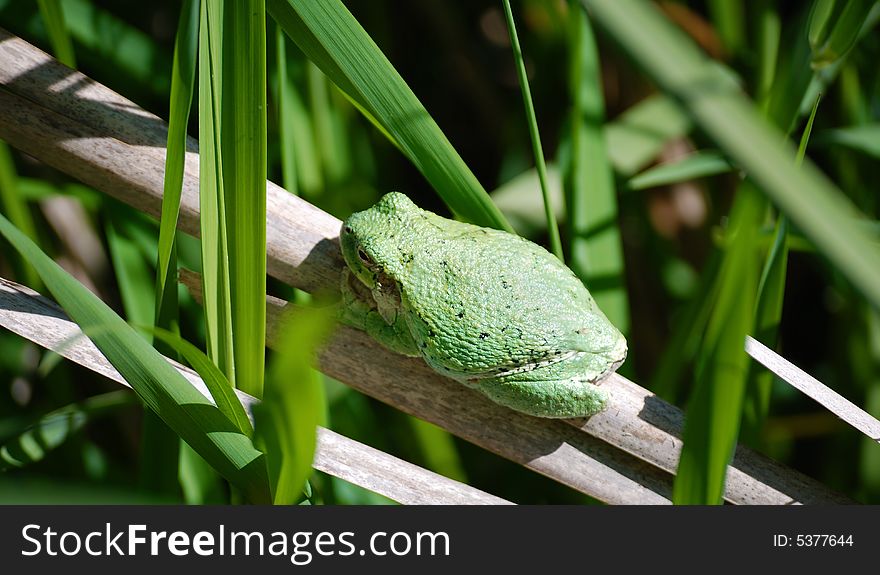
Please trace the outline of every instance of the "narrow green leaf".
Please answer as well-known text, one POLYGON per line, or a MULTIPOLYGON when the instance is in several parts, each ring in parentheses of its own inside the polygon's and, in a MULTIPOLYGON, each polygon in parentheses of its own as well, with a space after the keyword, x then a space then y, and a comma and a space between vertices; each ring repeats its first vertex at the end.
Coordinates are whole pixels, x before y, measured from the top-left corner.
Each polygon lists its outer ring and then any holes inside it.
POLYGON ((339 0, 268 0, 268 8, 272 17, 309 58, 344 92, 362 109, 383 126, 411 162, 416 166, 454 213, 475 224, 513 231, 500 212, 494 205, 483 188, 417 98, 369 36, 339 0))
POLYGON ((701 151, 693 153, 682 159, 674 162, 658 165, 643 172, 629 180, 627 187, 631 190, 639 190, 685 182, 700 178, 731 172, 733 168, 729 161, 722 155, 716 152, 701 151))
POLYGON ((794 166, 794 151, 785 142, 781 133, 766 122, 739 89, 723 80, 717 69, 681 31, 677 29, 651 5, 631 0, 583 0, 595 16, 660 86, 681 101, 684 108, 713 140, 755 181, 762 190, 873 305, 880 307, 880 255, 867 234, 860 227, 849 225, 853 219, 863 217, 849 199, 808 160, 800 169, 794 166))
POLYGON ((292 83, 288 69, 287 48, 287 39, 280 27, 276 23, 275 27, 276 59, 276 69, 278 88, 277 100, 282 179, 283 187, 289 192, 295 195, 299 194, 297 161, 297 141, 294 129, 296 120, 294 109, 296 105, 293 100, 296 96, 296 90, 292 83))
POLYGON ((554 213, 549 190, 547 172, 538 126, 523 57, 509 0, 502 0, 511 44, 523 99, 536 168, 538 174, 543 200, 545 217, 549 234, 551 251, 559 260, 564 261, 564 257, 558 227, 554 213))
MULTIPOLYGON (((10 149, 5 141, 0 140, 0 208, 13 224, 34 241, 38 240, 35 224, 25 197, 21 190, 21 181, 17 173, 10 149)), ((38 274, 25 258, 20 258, 14 262, 16 271, 20 274, 20 278, 31 287, 38 290, 40 286, 38 274)))
POLYGON ((717 297, 719 286, 718 277, 723 253, 715 250, 703 268, 699 286, 693 298, 681 313, 673 327, 673 331, 659 363, 651 379, 650 389, 656 394, 673 403, 679 403, 679 393, 685 368, 691 363, 698 352, 717 297))
POLYGON ((311 62, 307 62, 305 66, 311 115, 313 119, 314 141, 328 187, 336 185, 345 180, 350 170, 350 162, 348 148, 337 129, 339 110, 334 106, 329 83, 327 78, 317 66, 311 62))
POLYGON ((267 159, 266 96, 266 9, 264 0, 226 0, 224 30, 228 35, 224 42, 224 89, 222 129, 224 191, 227 195, 226 208, 231 286, 232 319, 235 341, 236 386, 255 397, 262 397, 265 359, 266 235, 266 181, 267 159))
POLYGON ((772 86, 775 75, 781 36, 781 17, 775 5, 775 0, 758 0, 756 18, 758 30, 757 34, 758 68, 755 94, 758 102, 765 102, 772 86))
POLYGON ((584 9, 575 1, 570 2, 570 59, 569 96, 572 104, 571 117, 571 157, 569 169, 563 178, 566 189, 566 200, 569 234, 569 267, 589 287, 599 306, 612 322, 625 334, 629 329, 629 307, 626 289, 622 246, 618 222, 617 194, 612 169, 606 147, 604 124, 605 113, 598 53, 592 29, 584 9))
MULTIPOLYGON (((755 313, 753 337, 765 345, 772 348, 776 346, 779 327, 782 317, 789 248, 788 241, 788 220, 785 215, 780 214, 777 219, 773 243, 770 248, 759 280, 755 313)), ((769 410, 773 376, 772 372, 762 368, 754 363, 750 362, 746 394, 743 410, 743 428, 744 436, 750 439, 758 438, 769 410)), ((803 162, 819 103, 817 99, 802 135, 795 162, 798 166, 803 162)))
POLYGON ((161 417, 151 410, 145 410, 141 422, 141 430, 139 448, 137 486, 141 492, 155 494, 160 494, 177 499, 180 495, 179 471, 179 454, 182 441, 175 431, 166 424, 161 417))
POLYGON ((203 273, 202 277, 203 299, 206 321, 206 335, 208 355, 234 385, 235 379, 231 310, 228 245, 223 168, 223 159, 220 128, 223 71, 221 59, 223 35, 222 2, 203 2, 200 9, 199 60, 200 205, 201 250, 203 273))
POLYGON ((228 504, 230 500, 226 484, 213 468, 196 452, 184 442, 180 442, 178 466, 179 472, 179 482, 184 502, 189 505, 228 504))
POLYGON ((822 131, 816 135, 815 143, 825 146, 844 146, 850 149, 855 150, 876 158, 880 158, 880 123, 872 123, 822 131))
POLYGON ((813 53, 812 58, 813 67, 817 69, 827 66, 843 57, 855 44, 861 32, 862 27, 875 4, 874 0, 821 0, 816 3, 810 19, 810 31, 809 38, 813 53))
POLYGON ((76 69, 77 67, 72 41, 68 32, 62 7, 60 0, 38 0, 39 9, 43 19, 55 57, 61 62, 71 68, 76 69))
POLYGON ((153 348, 106 305, 41 251, 4 217, 0 216, 0 232, 37 270, 46 285, 69 316, 88 334, 93 329, 99 330, 91 339, 109 361, 132 386, 144 403, 160 417, 229 481, 235 485, 253 502, 265 502, 269 495, 264 456, 254 448, 249 438, 238 431, 236 427, 153 348))
POLYGON ((749 361, 743 347, 746 335, 752 330, 757 274, 755 241, 764 205, 761 196, 747 180, 740 186, 731 212, 728 248, 721 266, 717 296, 702 343, 701 355, 696 369, 696 384, 687 408, 682 451, 673 487, 673 502, 677 504, 721 504, 723 495, 727 468, 735 447, 740 424, 741 410, 749 361))
POLYGON ((451 434, 440 427, 415 417, 409 417, 408 420, 425 459, 426 467, 446 477, 462 482, 467 482, 467 477, 455 445, 454 439, 451 434))
POLYGON ((154 304, 152 290, 153 284, 151 271, 135 245, 121 230, 127 230, 127 219, 124 213, 125 207, 113 206, 107 210, 107 216, 105 220, 105 231, 112 263, 127 320, 136 324, 152 324, 154 304))
POLYGON ((156 268, 154 323, 159 327, 176 329, 178 313, 176 270, 177 266, 176 244, 177 224, 183 180, 186 148, 186 132, 193 95, 198 44, 199 18, 199 0, 185 0, 182 5, 175 42, 172 70, 171 90, 162 207, 156 268))
POLYGON ((728 53, 737 54, 745 43, 746 39, 744 14, 748 6, 738 0, 710 0, 708 4, 711 17, 728 53))
POLYGON ((329 334, 335 322, 326 309, 306 307, 287 317, 279 338, 278 353, 273 356, 263 401, 254 408, 255 428, 254 441, 265 451, 274 504, 289 505, 300 501, 313 462, 318 426, 326 422, 326 400, 320 375, 312 369, 315 349, 329 334))
POLYGON ((246 412, 228 380, 215 364, 199 349, 191 343, 183 339, 180 335, 161 328, 150 328, 146 326, 140 326, 159 340, 179 353, 186 361, 199 375, 205 383, 217 407, 229 420, 233 422, 241 433, 249 436, 254 432, 246 412))

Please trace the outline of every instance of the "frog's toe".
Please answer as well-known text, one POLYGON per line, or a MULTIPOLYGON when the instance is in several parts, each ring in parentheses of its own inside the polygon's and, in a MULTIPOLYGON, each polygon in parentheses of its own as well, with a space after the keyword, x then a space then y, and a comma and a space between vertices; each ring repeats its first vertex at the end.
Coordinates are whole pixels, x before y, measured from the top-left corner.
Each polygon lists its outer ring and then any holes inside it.
POLYGON ((603 410, 607 404, 608 394, 597 385, 577 380, 543 381, 507 381, 490 380, 478 383, 474 387, 497 403, 534 416, 549 418, 574 418, 591 416, 603 410))

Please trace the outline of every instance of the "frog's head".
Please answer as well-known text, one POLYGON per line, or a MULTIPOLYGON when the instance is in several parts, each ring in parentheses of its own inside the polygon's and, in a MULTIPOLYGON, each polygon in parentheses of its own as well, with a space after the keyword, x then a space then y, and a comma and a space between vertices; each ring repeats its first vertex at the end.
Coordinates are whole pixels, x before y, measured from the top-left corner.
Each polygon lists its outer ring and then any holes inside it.
POLYGON ((412 241, 413 218, 422 212, 404 193, 391 192, 386 194, 373 206, 363 211, 354 213, 343 222, 340 233, 340 243, 343 256, 349 268, 360 281, 371 289, 375 289, 378 283, 388 282, 388 278, 397 278, 401 256, 401 247, 412 241))

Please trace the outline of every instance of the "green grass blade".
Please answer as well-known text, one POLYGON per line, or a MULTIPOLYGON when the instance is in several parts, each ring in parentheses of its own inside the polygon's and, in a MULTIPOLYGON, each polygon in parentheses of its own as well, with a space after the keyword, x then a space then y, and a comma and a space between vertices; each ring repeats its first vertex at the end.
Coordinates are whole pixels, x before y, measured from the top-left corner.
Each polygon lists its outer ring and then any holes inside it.
POLYGON ((515 23, 509 0, 502 0, 512 49, 528 123, 530 139, 543 198, 544 210, 549 236, 551 251, 563 262, 564 258, 558 227, 550 197, 547 174, 547 170, 529 84, 515 23))
MULTIPOLYGON (((33 218, 26 200, 21 189, 20 182, 9 146, 4 141, 0 140, 0 208, 13 224, 32 240, 37 241, 37 233, 33 218)), ((26 258, 18 258, 15 264, 15 269, 23 281, 33 288, 39 290, 41 285, 35 269, 27 262, 26 258)), ((54 191, 49 195, 54 195, 54 191)))
POLYGON ((297 160, 297 141, 294 129, 296 123, 294 110, 296 105, 294 101, 296 91, 292 83, 288 68, 287 47, 287 39, 280 27, 276 23, 275 27, 276 57, 276 69, 278 88, 277 101, 282 179, 283 187, 289 192, 295 195, 299 195, 297 160))
POLYGON ((816 144, 824 146, 844 146, 850 149, 861 152, 871 157, 880 159, 880 122, 827 130, 818 133, 815 139, 816 144))
POLYGON ((61 62, 71 68, 75 69, 77 68, 75 55, 72 42, 66 24, 64 14, 60 0, 38 0, 39 7, 49 38, 55 57, 61 62))
POLYGON ((324 73, 313 62, 307 62, 305 67, 308 89, 308 99, 313 120, 314 140, 328 188, 334 186, 346 180, 351 168, 348 147, 343 137, 343 133, 338 129, 339 123, 339 110, 334 104, 331 91, 331 85, 324 73))
POLYGON ((266 231, 266 182, 267 160, 266 93, 266 20, 265 3, 261 0, 226 0, 223 6, 222 47, 222 91, 219 102, 223 187, 228 248, 229 288, 235 376, 231 379, 237 387, 256 397, 262 397, 265 359, 266 231))
POLYGON ((222 39, 222 3, 216 2, 201 2, 199 44, 199 110, 200 156, 200 213, 203 302, 206 320, 206 335, 208 355, 234 385, 235 370, 232 346, 231 304, 224 183, 223 174, 223 157, 220 136, 220 107, 223 70, 221 65, 222 39))
POLYGON ((369 36, 339 0, 316 2, 309 0, 268 0, 267 4, 271 16, 310 59, 344 92, 362 109, 383 126, 407 157, 420 171, 454 213, 475 224, 513 231, 503 216, 491 201, 483 188, 417 98, 369 36))
POLYGON ((673 486, 673 503, 678 504, 721 504, 723 495, 727 468, 736 444, 749 362, 743 347, 746 335, 751 332, 754 312, 754 301, 757 284, 756 237, 764 207, 763 199, 749 182, 744 182, 739 189, 732 208, 728 248, 721 266, 717 296, 702 344, 701 356, 698 361, 695 386, 686 413, 682 452, 673 486))
POLYGON ((729 161, 722 155, 716 152, 704 151, 694 153, 680 160, 670 163, 658 165, 643 172, 629 180, 627 186, 628 190, 640 190, 680 183, 706 177, 730 172, 733 168, 729 161))
POLYGON ((294 504, 301 498, 313 461, 318 427, 326 421, 326 400, 321 376, 311 367, 316 347, 329 335, 334 322, 326 309, 300 308, 299 312, 288 317, 280 336, 278 352, 273 358, 263 401, 254 408, 255 428, 254 441, 265 451, 274 503, 284 505, 294 504))
POLYGON ((781 34, 781 17, 775 5, 775 0, 760 0, 757 5, 757 14, 755 18, 758 28, 757 33, 758 69, 755 92, 757 101, 764 102, 769 94, 774 80, 779 50, 781 34))
POLYGON ((158 494, 178 498, 180 494, 179 470, 179 456, 182 440, 156 413, 145 409, 141 423, 138 465, 138 488, 145 493, 158 494))
POLYGON ((185 0, 182 6, 176 35, 173 62, 163 195, 156 269, 154 324, 159 327, 175 329, 178 320, 176 235, 183 179, 186 148, 186 132, 193 95, 198 47, 199 15, 199 0, 185 0))
POLYGON ((0 471, 15 467, 22 467, 42 460, 53 450, 60 446, 90 422, 103 414, 121 407, 137 404, 137 397, 128 390, 119 390, 91 397, 83 401, 68 405, 44 415, 27 427, 15 437, 5 438, 0 449, 0 471))
POLYGON ((569 267, 589 287, 599 306, 612 322, 626 334, 629 329, 629 309, 626 289, 621 239, 617 217, 618 213, 617 196, 612 169, 606 148, 604 125, 605 114, 598 54, 593 32, 585 12, 577 2, 572 1, 570 23, 570 69, 569 88, 572 105, 571 120, 571 158, 569 172, 562 177, 566 187, 566 201, 569 231, 569 267))
POLYGON ((809 40, 812 48, 812 64, 815 69, 820 69, 842 58, 855 44, 860 34, 864 23, 876 3, 872 0, 837 0, 833 2, 823 0, 815 4, 816 8, 811 15, 809 40), (829 4, 834 5, 829 8, 829 4))
MULTIPOLYGON (((772 348, 776 346, 778 331, 782 316, 789 250, 788 241, 788 220, 785 215, 778 215, 773 242, 766 258, 759 282, 758 287, 753 336, 765 345, 772 348)), ((758 438, 769 409, 773 377, 772 373, 751 362, 749 369, 746 396, 743 409, 743 433, 746 438, 754 440, 758 438)), ((801 165, 805 156, 819 102, 817 98, 802 135, 796 158, 796 165, 801 165)))
POLYGON ((105 231, 112 264, 127 320, 136 324, 150 324, 153 320, 154 303, 152 291, 153 283, 151 271, 132 240, 121 231, 126 229, 127 218, 122 213, 126 208, 115 206, 108 210, 105 225, 105 231))
POLYGON ((709 0, 708 7, 713 22, 725 47, 727 53, 732 54, 738 53, 746 41, 744 14, 747 10, 747 5, 737 0, 709 0))
POLYGON ((233 422, 241 433, 250 436, 254 430, 244 409, 227 378, 203 352, 191 343, 183 339, 180 335, 161 328, 150 328, 143 326, 155 338, 176 351, 199 375, 205 383, 217 407, 229 420, 233 422))
POLYGON ((312 118, 300 89, 300 85, 305 85, 308 62, 295 46, 291 49, 289 40, 279 25, 275 24, 276 34, 276 54, 279 84, 278 121, 279 137, 281 144, 283 185, 289 192, 313 199, 325 190, 321 157, 318 146, 314 145, 315 133, 312 118), (295 174, 296 180, 290 183, 287 173, 295 174), (283 87, 280 80, 284 79, 283 87))
POLYGON ((249 438, 238 431, 234 424, 230 421, 139 335, 106 305, 47 256, 7 220, 0 215, 0 232, 15 249, 32 263, 55 298, 71 318, 86 334, 98 329, 91 339, 109 361, 132 386, 144 403, 155 412, 180 436, 228 480, 239 488, 251 502, 267 501, 268 486, 263 455, 254 448, 249 438))
POLYGON ((715 250, 704 267, 696 294, 681 313, 674 327, 659 363, 651 379, 650 389, 656 394, 673 403, 679 403, 682 375, 699 351, 705 329, 711 315, 719 287, 718 277, 723 253, 715 250))
POLYGON ((800 169, 794 166, 794 151, 785 143, 781 133, 766 122, 755 108, 735 86, 728 86, 714 65, 678 30, 651 5, 631 0, 583 0, 596 18, 662 88, 677 98, 711 139, 757 183, 760 188, 874 306, 880 307, 880 257, 869 236, 859 227, 850 225, 853 219, 862 217, 852 202, 808 160, 800 169))
POLYGON ((467 482, 467 477, 457 450, 453 436, 442 428, 415 417, 408 417, 409 424, 420 447, 427 468, 449 478, 462 482, 467 482))

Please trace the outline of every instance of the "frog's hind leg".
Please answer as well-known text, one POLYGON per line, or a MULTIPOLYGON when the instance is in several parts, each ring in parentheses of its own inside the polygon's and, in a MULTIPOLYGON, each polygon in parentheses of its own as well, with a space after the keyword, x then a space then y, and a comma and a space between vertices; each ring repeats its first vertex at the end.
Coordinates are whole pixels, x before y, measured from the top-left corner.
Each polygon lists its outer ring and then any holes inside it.
POLYGON ((570 418, 590 416, 603 410, 607 402, 608 395, 601 387, 582 374, 596 373, 595 368, 596 358, 582 353, 582 357, 511 374, 477 380, 466 381, 466 385, 479 391, 497 403, 534 416, 549 418, 570 418))

